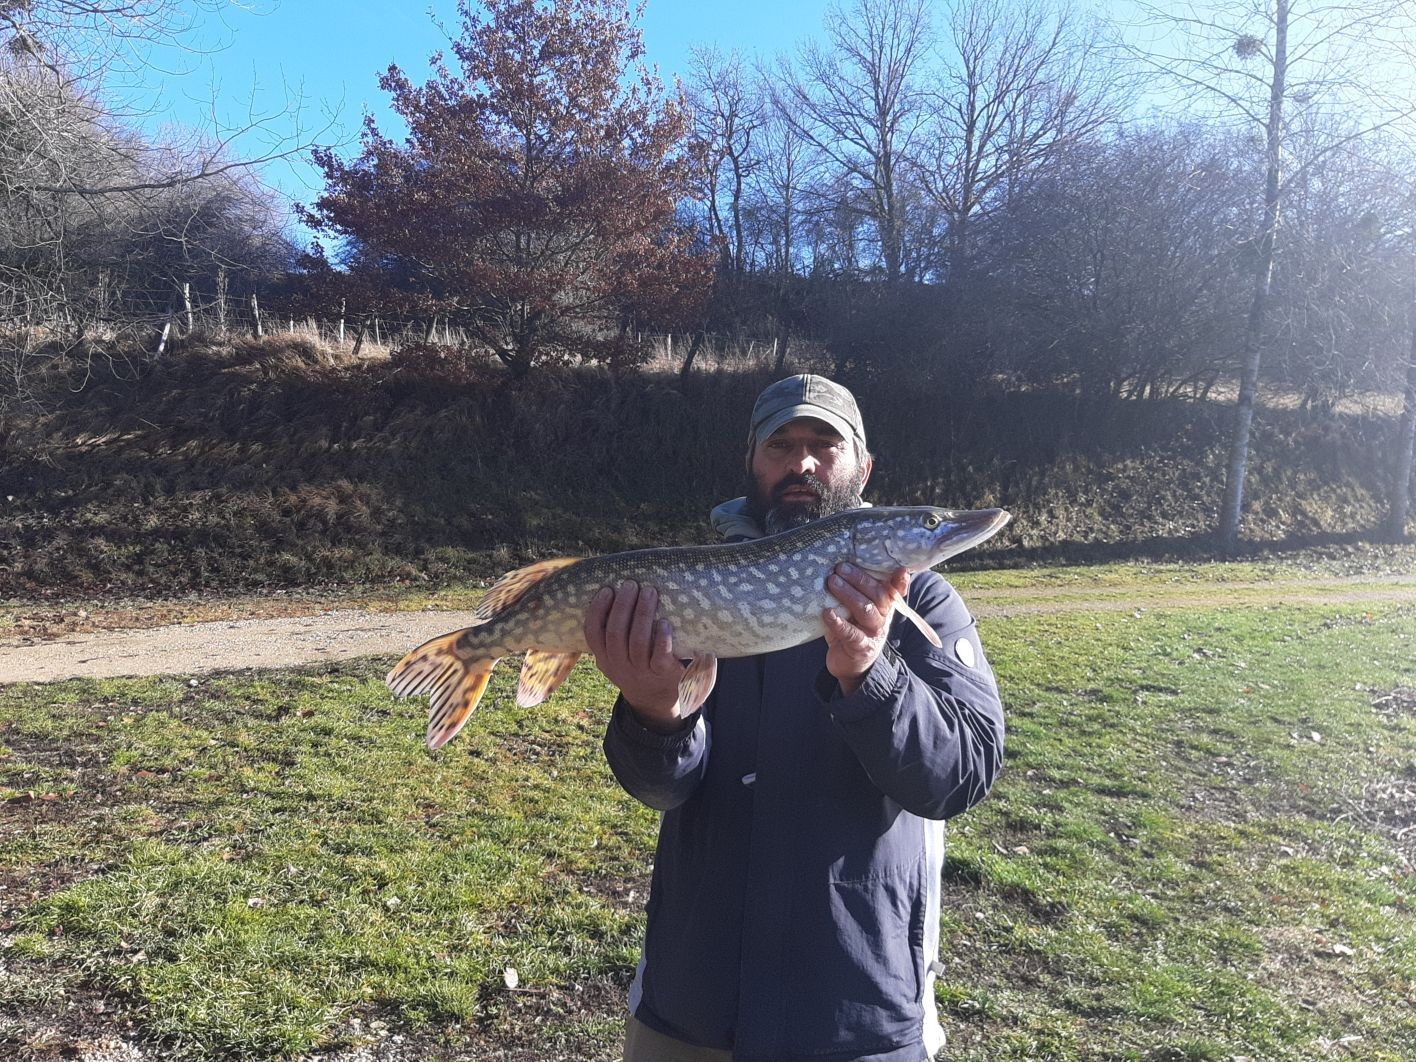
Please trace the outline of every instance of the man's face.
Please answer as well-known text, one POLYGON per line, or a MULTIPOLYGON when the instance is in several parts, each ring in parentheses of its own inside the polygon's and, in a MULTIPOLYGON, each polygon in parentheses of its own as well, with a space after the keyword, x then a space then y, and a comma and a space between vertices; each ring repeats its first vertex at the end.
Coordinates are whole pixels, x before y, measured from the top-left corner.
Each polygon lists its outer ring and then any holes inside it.
POLYGON ((859 459, 856 446, 823 421, 801 417, 785 424, 765 440, 759 440, 753 450, 747 495, 749 511, 770 535, 860 504, 860 494, 872 468, 869 456, 859 459))

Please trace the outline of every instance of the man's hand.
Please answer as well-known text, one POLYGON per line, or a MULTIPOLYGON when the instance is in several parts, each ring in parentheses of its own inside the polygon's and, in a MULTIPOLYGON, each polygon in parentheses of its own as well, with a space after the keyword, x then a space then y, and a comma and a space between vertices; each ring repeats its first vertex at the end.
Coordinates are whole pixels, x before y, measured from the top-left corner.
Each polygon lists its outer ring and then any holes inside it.
POLYGON ((837 680, 844 695, 850 696, 859 688, 864 676, 879 656, 886 643, 892 612, 897 601, 903 598, 909 583, 909 573, 903 566, 893 572, 888 582, 882 582, 854 565, 842 562, 827 579, 827 590, 848 610, 849 618, 842 618, 832 608, 823 611, 828 649, 825 667, 837 680))
POLYGON ((657 619, 658 592, 652 587, 639 587, 634 581, 625 581, 617 590, 601 588, 587 609, 584 626, 585 639, 601 673, 620 690, 639 722, 648 729, 667 734, 683 729, 687 719, 679 713, 678 688, 686 666, 672 655, 672 630, 667 620, 657 619))

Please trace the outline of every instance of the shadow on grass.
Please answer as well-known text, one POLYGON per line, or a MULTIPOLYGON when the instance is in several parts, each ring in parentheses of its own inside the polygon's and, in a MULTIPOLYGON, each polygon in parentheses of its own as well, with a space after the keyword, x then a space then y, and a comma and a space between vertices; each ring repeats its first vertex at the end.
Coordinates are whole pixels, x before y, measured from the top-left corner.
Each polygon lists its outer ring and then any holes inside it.
POLYGON ((1235 554, 1225 556, 1219 551, 1211 533, 1180 536, 1151 536, 1127 541, 1105 542, 1062 541, 1045 546, 1029 547, 1009 547, 966 554, 949 562, 948 569, 963 571, 1022 568, 1036 566, 1084 566, 1111 563, 1246 561, 1289 559, 1305 554, 1315 554, 1326 557, 1392 552, 1409 549, 1412 543, 1394 544, 1379 540, 1379 531, 1359 531, 1296 534, 1277 539, 1241 541, 1235 554))

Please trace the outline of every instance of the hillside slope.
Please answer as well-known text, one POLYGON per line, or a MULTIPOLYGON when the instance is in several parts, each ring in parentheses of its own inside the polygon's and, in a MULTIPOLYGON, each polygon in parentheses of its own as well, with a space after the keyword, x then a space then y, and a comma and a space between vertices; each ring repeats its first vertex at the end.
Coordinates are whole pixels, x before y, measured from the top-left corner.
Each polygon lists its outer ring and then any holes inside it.
MULTIPOLYGON (((51 387, 45 412, 10 416, 0 452, 0 594, 116 589, 141 592, 448 578, 499 571, 528 557, 601 552, 664 542, 706 541, 706 509, 743 491, 742 451, 747 413, 769 374, 725 371, 689 377, 563 369, 515 382, 446 350, 351 364, 305 342, 275 338, 264 343, 195 347, 123 380, 112 374, 73 392, 62 379, 51 387)), ((1181 555, 1203 550, 1219 494, 1228 407, 1214 403, 1135 401, 1080 402, 1071 396, 960 389, 955 382, 855 380, 877 467, 867 495, 874 500, 1011 508, 1016 522, 971 562, 993 565, 1073 557, 1181 555)), ((1245 535, 1256 548, 1350 541, 1378 525, 1382 513, 1383 453, 1394 426, 1383 415, 1308 417, 1294 410, 1263 410, 1257 423, 1245 535)))

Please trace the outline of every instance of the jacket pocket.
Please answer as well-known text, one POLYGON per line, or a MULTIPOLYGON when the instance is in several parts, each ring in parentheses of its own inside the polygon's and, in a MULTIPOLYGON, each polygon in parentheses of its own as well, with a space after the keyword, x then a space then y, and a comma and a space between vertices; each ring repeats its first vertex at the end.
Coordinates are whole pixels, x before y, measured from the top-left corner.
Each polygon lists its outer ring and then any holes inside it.
POLYGON ((865 1052, 918 1040, 922 1029, 920 998, 925 972, 921 964, 924 945, 925 899, 922 878, 922 858, 909 864, 891 867, 867 879, 825 882, 816 893, 799 897, 793 954, 793 986, 787 993, 789 1044, 798 1053, 865 1052))

